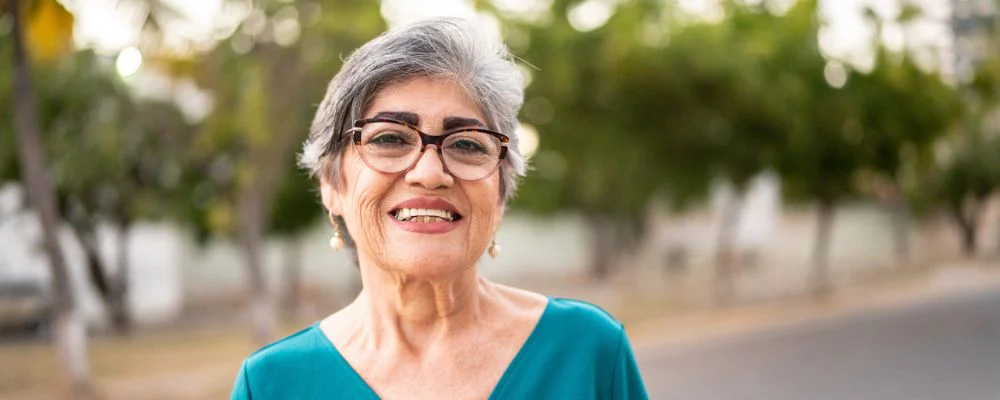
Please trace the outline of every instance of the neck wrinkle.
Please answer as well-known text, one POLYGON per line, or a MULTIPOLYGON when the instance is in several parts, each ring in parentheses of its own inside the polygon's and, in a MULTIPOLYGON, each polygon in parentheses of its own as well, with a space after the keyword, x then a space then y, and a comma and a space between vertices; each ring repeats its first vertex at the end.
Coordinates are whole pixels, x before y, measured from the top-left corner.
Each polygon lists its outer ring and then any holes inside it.
POLYGON ((375 266, 361 267, 363 288, 355 302, 359 308, 362 325, 370 348, 379 348, 383 346, 400 347, 418 355, 436 343, 459 334, 482 320, 485 312, 489 309, 487 298, 489 283, 478 276, 474 267, 461 270, 454 275, 437 279, 420 279, 386 271, 375 266))

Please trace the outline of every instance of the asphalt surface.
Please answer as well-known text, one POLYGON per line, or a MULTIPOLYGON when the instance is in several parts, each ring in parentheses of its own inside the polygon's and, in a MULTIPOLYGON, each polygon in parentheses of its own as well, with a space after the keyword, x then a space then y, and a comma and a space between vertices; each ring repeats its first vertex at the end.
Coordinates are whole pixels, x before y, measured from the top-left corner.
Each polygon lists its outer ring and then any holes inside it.
POLYGON ((1000 292, 980 292, 954 295, 890 309, 869 310, 852 315, 743 335, 701 344, 650 349, 636 355, 651 399, 707 400, 863 399, 892 400, 954 399, 959 400, 1000 400, 1000 292))

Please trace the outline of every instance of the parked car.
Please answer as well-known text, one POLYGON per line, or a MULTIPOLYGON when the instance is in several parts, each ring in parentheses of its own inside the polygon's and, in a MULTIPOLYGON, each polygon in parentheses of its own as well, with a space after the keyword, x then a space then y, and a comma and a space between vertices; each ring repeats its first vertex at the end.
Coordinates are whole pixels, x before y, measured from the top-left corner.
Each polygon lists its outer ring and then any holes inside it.
POLYGON ((5 332, 11 331, 32 332, 39 334, 43 334, 47 332, 53 315, 51 298, 47 294, 42 282, 34 281, 8 281, 0 280, 0 331, 5 332))

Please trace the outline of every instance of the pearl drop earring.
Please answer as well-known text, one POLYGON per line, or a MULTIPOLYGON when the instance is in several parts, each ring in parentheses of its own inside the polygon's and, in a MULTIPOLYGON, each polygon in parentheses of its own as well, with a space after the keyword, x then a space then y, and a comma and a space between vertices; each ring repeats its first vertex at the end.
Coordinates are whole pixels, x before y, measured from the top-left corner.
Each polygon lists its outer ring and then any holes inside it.
POLYGON ((498 257, 501 252, 501 248, 499 244, 497 242, 495 238, 492 241, 488 251, 489 256, 494 259, 498 257))
POLYGON ((329 242, 330 247, 335 251, 338 251, 344 247, 345 243, 342 237, 340 232, 339 225, 335 219, 335 216, 330 212, 329 217, 334 232, 332 237, 329 242))

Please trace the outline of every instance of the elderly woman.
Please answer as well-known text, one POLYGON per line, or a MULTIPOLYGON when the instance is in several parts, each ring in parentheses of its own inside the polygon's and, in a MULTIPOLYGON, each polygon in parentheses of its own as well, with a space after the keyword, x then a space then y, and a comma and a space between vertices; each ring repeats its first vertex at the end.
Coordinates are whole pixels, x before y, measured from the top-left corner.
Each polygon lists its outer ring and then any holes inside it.
POLYGON ((461 19, 433 19, 384 34, 355 51, 332 82, 318 110, 300 162, 318 177, 322 200, 333 226, 332 248, 351 247, 359 268, 364 288, 351 304, 305 329, 258 351, 244 361, 232 393, 232 399, 635 399, 647 397, 623 326, 596 306, 574 300, 553 298, 490 282, 479 275, 476 262, 486 252, 495 257, 500 251, 493 236, 526 165, 517 148, 516 117, 523 98, 521 77, 502 44, 461 19))

